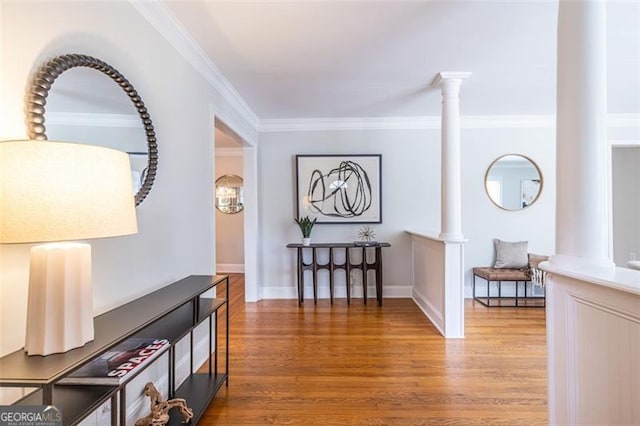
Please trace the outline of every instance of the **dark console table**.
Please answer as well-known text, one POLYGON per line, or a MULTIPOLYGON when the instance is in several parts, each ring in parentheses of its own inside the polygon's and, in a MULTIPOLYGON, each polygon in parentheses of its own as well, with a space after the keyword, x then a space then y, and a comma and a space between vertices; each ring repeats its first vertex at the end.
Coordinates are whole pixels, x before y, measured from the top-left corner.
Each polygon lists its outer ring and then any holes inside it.
POLYGON ((390 247, 390 243, 382 242, 365 245, 353 243, 315 243, 308 246, 294 243, 288 244, 287 248, 295 248, 297 252, 297 270, 298 304, 302 304, 304 300, 304 270, 312 270, 312 275, 314 298, 314 304, 317 303, 317 271, 324 269, 329 270, 329 286, 331 303, 333 303, 334 293, 334 272, 339 269, 344 270, 346 275, 346 281, 347 303, 350 304, 351 294, 350 284, 351 284, 350 271, 355 270, 362 270, 364 303, 367 304, 367 286, 368 282, 367 271, 376 270, 376 297, 379 305, 382 305, 383 282, 382 253, 382 247, 390 247), (328 249, 329 258, 328 263, 320 264, 317 260, 317 249, 328 249), (362 263, 351 263, 350 256, 350 250, 362 250, 362 263), (335 249, 345 249, 345 262, 340 264, 334 262, 335 249), (303 249, 310 249, 312 253, 311 263, 305 263, 303 257, 303 249), (373 263, 367 262, 367 249, 373 250, 375 254, 373 263))
MULTIPOLYGON (((123 425, 127 422, 126 409, 126 383, 143 370, 136 371, 123 385, 109 386, 93 384, 79 385, 64 385, 57 382, 72 372, 114 346, 130 337, 166 337, 170 342, 168 362, 169 378, 169 397, 185 398, 195 414, 190 424, 197 423, 216 393, 224 383, 228 383, 229 338, 228 333, 228 309, 229 281, 226 275, 213 276, 190 276, 98 316, 94 319, 95 339, 83 346, 64 353, 45 356, 27 356, 22 349, 0 358, 0 387, 35 387, 39 390, 19 400, 16 405, 55 405, 62 408, 64 425, 76 425, 104 402, 111 400, 111 425, 123 425), (191 373, 181 385, 175 382, 176 359, 175 344, 185 336, 190 336, 190 372, 193 372, 193 330, 206 320, 209 324, 209 347, 215 347, 215 351, 208 359, 206 372, 191 373), (219 312, 224 306, 225 340, 219 339, 218 328, 219 312), (221 284, 225 285, 224 294, 211 297, 204 294, 221 284), (217 365, 220 357, 224 357, 224 367, 217 365)), ((180 425, 183 418, 173 411, 168 425, 180 425)))

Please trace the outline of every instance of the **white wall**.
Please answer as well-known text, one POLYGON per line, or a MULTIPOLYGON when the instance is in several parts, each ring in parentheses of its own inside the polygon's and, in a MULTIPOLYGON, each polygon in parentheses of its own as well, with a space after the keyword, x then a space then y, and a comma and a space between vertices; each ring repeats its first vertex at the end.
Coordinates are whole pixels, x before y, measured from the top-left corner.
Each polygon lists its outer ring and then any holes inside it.
POLYGON ((627 261, 631 259, 633 253, 640 260, 640 146, 633 147, 614 147, 612 153, 612 159, 613 213, 613 230, 614 260, 617 266, 626 267, 627 261))
POLYGON ((510 241, 529 241, 529 252, 546 255, 554 254, 555 228, 555 128, 524 128, 520 129, 463 129, 461 134, 462 142, 462 159, 463 179, 462 188, 463 234, 469 241, 465 246, 465 262, 467 290, 466 295, 470 297, 471 267, 492 265, 495 260, 493 242, 494 238, 510 241), (522 154, 535 161, 542 173, 543 186, 538 200, 528 208, 518 211, 506 211, 499 208, 490 201, 484 189, 484 176, 492 161, 504 154, 522 154))
MULTIPOLYGON (((285 247, 287 243, 300 241, 299 231, 294 222, 295 154, 347 154, 382 153, 382 184, 383 224, 374 225, 378 241, 389 241, 393 247, 384 250, 384 271, 385 293, 409 297, 412 281, 411 238, 404 230, 440 230, 440 134, 439 130, 351 130, 347 131, 304 131, 261 134, 259 154, 262 270, 263 297, 296 297, 295 252, 285 247)), ((553 254, 555 182, 555 133, 553 128, 541 129, 463 129, 462 134, 462 176, 463 233, 470 241, 466 244, 465 262, 467 288, 466 295, 470 295, 471 267, 492 264, 494 255, 493 238, 508 240, 529 240, 531 251, 544 254, 553 254), (541 196, 533 206, 517 213, 498 209, 487 197, 483 186, 485 171, 496 157, 510 153, 524 154, 537 162, 543 174, 544 184, 541 196)), ((354 241, 358 225, 316 225, 312 233, 313 242, 354 241)), ((337 273, 337 289, 344 286, 343 273, 337 273)), ((327 287, 326 274, 322 273, 321 286, 327 287)))
MULTIPOLYGON (((293 219, 296 214, 294 201, 295 183, 295 154, 349 154, 382 153, 382 193, 383 223, 373 225, 377 240, 391 242, 392 248, 384 250, 384 276, 385 288, 404 286, 409 298, 411 281, 411 240, 404 230, 412 226, 435 226, 439 221, 439 186, 432 183, 439 181, 439 148, 437 132, 397 131, 326 131, 318 132, 265 133, 260 135, 259 166, 260 222, 262 246, 262 283, 264 297, 295 297, 295 252, 285 247, 287 243, 301 241, 301 234, 293 219)), ((359 225, 315 225, 311 237, 314 242, 354 242, 359 225)), ((337 274, 337 288, 344 288, 343 274, 337 274)))
MULTIPOLYGON (((244 268, 244 211, 234 214, 225 214, 216 209, 215 213, 216 217, 216 263, 218 272, 243 272, 244 268)), ((217 150, 215 160, 215 178, 217 179, 226 174, 233 174, 243 178, 243 165, 242 148, 238 147, 237 149, 223 151, 226 155, 219 155, 218 152, 223 150, 217 150)))
MULTIPOLYGON (((190 274, 208 274, 214 272, 213 141, 213 110, 222 110, 229 117, 231 109, 226 102, 128 2, 3 2, 1 19, 2 45, 0 114, 3 119, 0 135, 2 139, 26 137, 23 112, 23 102, 30 75, 46 59, 62 53, 85 53, 102 59, 123 73, 135 86, 150 111, 158 137, 159 162, 157 179, 150 194, 137 210, 139 233, 133 236, 92 241, 93 254, 94 306, 96 314, 105 311, 190 274)), ((25 317, 29 254, 29 245, 0 245, 0 307, 2 321, 0 325, 0 355, 20 348, 24 341, 25 317)))

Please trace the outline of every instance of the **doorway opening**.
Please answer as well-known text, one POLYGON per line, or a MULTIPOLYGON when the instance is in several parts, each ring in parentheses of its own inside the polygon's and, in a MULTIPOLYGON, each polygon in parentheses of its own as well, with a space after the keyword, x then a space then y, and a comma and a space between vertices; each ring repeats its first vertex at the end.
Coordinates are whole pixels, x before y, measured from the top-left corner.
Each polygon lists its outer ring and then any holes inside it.
POLYGON ((244 167, 242 141, 232 132, 218 120, 215 120, 215 172, 214 181, 218 183, 215 189, 216 208, 215 213, 215 239, 216 273, 244 273, 244 208, 227 208, 226 204, 221 204, 221 200, 226 200, 235 206, 243 206, 243 189, 234 190, 234 197, 224 197, 225 188, 221 187, 220 182, 233 179, 244 179, 243 165, 244 167))
MULTIPOLYGON (((257 285, 258 267, 258 251, 257 236, 258 232, 257 189, 257 157, 256 140, 248 140, 242 137, 224 122, 214 115, 214 131, 213 135, 214 143, 214 181, 222 176, 232 174, 242 179, 242 187, 240 191, 243 197, 243 208, 233 214, 224 214, 214 207, 215 215, 215 253, 216 273, 244 273, 244 296, 246 302, 254 302, 260 300, 261 296, 257 285)), ((215 191, 215 182, 212 182, 212 190, 215 191)), ((238 194, 238 187, 234 190, 238 194)))

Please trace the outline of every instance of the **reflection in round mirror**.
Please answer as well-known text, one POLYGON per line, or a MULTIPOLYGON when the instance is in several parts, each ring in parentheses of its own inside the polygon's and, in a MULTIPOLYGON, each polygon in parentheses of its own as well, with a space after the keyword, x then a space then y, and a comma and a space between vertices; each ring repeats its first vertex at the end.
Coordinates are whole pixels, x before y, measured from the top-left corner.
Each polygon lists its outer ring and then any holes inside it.
POLYGON ((536 163, 527 157, 520 155, 511 154, 500 157, 493 162, 488 169, 485 176, 485 188, 488 196, 495 205, 503 209, 513 211, 524 209, 534 203, 538 198, 542 189, 542 176, 539 168, 536 163))
POLYGON ((156 135, 149 112, 140 96, 129 81, 113 67, 97 58, 80 54, 68 54, 55 57, 42 65, 33 77, 26 99, 27 130, 30 138, 38 140, 54 139, 105 146, 126 152, 130 155, 132 185, 136 206, 140 204, 150 192, 157 170, 158 156, 156 135))
POLYGON ((228 174, 222 176, 215 181, 215 204, 217 209, 221 212, 227 214, 233 214, 241 212, 243 209, 243 181, 241 177, 232 174, 228 174))
POLYGON ((47 100, 47 137, 51 140, 60 140, 102 146, 119 150, 129 154, 131 166, 132 191, 134 196, 139 192, 144 182, 148 168, 149 158, 145 129, 128 95, 105 74, 89 68, 77 67, 66 71, 57 78, 55 84, 51 86, 47 100))

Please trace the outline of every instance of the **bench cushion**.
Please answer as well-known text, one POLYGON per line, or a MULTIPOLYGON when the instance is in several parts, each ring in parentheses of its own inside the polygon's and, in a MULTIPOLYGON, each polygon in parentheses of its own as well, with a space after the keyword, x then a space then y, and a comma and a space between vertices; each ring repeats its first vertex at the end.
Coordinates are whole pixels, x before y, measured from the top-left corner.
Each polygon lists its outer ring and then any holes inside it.
POLYGON ((489 281, 528 281, 529 279, 527 269, 511 269, 503 268, 481 267, 473 267, 473 274, 489 281))

